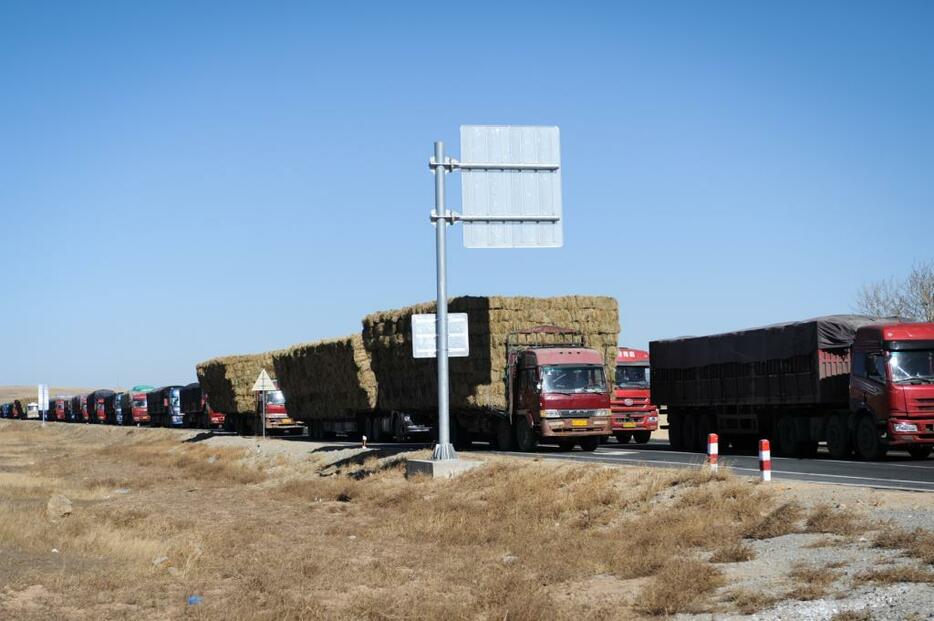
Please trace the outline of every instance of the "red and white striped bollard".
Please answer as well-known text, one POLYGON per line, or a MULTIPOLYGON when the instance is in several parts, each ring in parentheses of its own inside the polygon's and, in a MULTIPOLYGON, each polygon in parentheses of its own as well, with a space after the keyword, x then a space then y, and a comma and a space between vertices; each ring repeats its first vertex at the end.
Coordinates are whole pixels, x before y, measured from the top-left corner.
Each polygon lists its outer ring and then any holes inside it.
POLYGON ((759 464, 761 476, 761 481, 766 482, 771 480, 771 459, 770 444, 768 439, 761 439, 759 443, 759 464))
POLYGON ((710 433, 708 436, 707 448, 708 464, 711 470, 715 472, 718 470, 718 435, 715 433, 710 433))

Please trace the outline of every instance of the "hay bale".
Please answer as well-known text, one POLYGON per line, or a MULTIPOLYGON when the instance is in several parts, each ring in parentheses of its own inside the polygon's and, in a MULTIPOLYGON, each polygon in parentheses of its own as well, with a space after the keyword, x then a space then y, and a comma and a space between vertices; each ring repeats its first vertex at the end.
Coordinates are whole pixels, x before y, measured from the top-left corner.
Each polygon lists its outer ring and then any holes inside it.
POLYGON ((199 383, 209 396, 210 404, 215 410, 225 413, 253 413, 255 406, 255 395, 251 389, 261 371, 264 367, 274 379, 273 351, 249 355, 236 355, 215 358, 198 364, 196 370, 199 383))
MULTIPOLYGON (((511 332, 546 325, 554 325, 581 331, 587 345, 603 354, 608 374, 614 368, 619 329, 618 306, 614 298, 598 296, 566 296, 545 298, 498 297, 460 297, 449 300, 449 312, 467 312, 468 318, 470 357, 450 359, 450 401, 452 409, 506 408, 503 376, 506 364, 506 337, 511 332)), ((373 313, 363 319, 363 342, 370 355, 378 386, 378 407, 382 410, 428 410, 435 407, 437 394, 436 363, 431 359, 412 359, 411 315, 435 312, 435 303, 426 303, 396 310, 373 313)))
POLYGON ((375 409, 377 400, 377 383, 371 368, 370 359, 359 333, 346 337, 300 344, 275 353, 273 359, 275 370, 286 399, 288 410, 291 416, 303 421, 343 418, 375 409))

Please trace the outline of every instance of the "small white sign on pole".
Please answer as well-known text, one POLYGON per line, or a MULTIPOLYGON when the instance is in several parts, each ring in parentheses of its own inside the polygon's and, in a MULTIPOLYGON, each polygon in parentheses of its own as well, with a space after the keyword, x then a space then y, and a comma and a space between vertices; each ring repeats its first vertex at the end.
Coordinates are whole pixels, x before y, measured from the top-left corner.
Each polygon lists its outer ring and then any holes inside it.
MULTIPOLYGON (((435 358, 437 355, 436 314, 414 314, 412 318, 412 332, 413 358, 435 358)), ((467 313, 448 313, 448 357, 469 357, 468 318, 467 313)))
POLYGON ((38 396, 37 403, 39 411, 47 411, 49 408, 49 400, 48 385, 40 384, 37 391, 38 396))

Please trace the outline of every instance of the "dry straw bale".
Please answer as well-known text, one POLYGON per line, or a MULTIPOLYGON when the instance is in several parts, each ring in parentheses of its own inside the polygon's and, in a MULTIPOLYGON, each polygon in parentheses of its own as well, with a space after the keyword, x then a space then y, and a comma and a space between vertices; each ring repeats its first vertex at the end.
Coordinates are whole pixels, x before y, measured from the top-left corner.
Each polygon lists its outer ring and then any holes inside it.
POLYGON ((265 369, 274 378, 273 352, 264 352, 259 354, 218 357, 198 364, 196 368, 199 383, 208 394, 211 406, 218 411, 226 413, 247 413, 255 410, 255 395, 251 390, 261 370, 265 369))
MULTIPOLYGON (((563 296, 548 298, 518 297, 460 297, 449 300, 449 312, 468 312, 470 357, 450 359, 450 400, 452 408, 506 407, 503 377, 506 361, 506 338, 510 332, 546 325, 555 325, 583 332, 587 346, 603 353, 608 371, 614 367, 619 329, 618 306, 614 298, 598 296, 563 296)), ((436 365, 433 359, 412 359, 411 315, 435 312, 435 303, 425 303, 396 310, 379 312, 366 316, 363 321, 363 342, 371 357, 373 370, 379 386, 378 405, 382 410, 402 409, 421 410, 434 408, 436 401, 436 365)))
POLYGON ((300 420, 307 421, 318 419, 337 418, 372 410, 376 407, 377 391, 376 379, 372 371, 369 357, 360 334, 345 337, 300 344, 275 353, 273 359, 277 376, 286 398, 290 415, 300 420))

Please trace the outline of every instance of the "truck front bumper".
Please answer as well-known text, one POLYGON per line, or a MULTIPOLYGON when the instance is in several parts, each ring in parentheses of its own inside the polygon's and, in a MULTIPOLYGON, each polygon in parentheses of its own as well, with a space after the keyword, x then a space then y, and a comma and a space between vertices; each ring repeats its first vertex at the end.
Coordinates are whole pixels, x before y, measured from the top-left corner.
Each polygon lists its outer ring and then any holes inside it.
POLYGON ((630 431, 654 431, 658 429, 658 416, 657 411, 653 410, 648 412, 624 411, 613 411, 611 417, 611 427, 614 432, 619 431, 625 432, 630 431))
POLYGON ((610 435, 611 430, 609 417, 592 417, 588 418, 566 418, 542 419, 540 427, 542 437, 549 438, 557 438, 570 436, 593 435, 610 435))
POLYGON ((898 446, 918 444, 934 444, 934 418, 929 419, 890 418, 887 425, 887 445, 892 446, 898 446))

